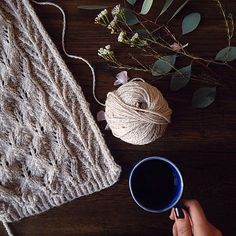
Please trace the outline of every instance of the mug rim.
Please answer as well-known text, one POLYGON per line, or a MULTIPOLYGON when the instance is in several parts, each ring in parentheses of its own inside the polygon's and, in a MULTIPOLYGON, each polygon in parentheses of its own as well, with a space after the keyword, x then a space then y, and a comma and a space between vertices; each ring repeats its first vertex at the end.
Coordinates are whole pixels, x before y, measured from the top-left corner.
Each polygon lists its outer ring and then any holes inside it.
POLYGON ((140 161, 133 167, 129 177, 129 189, 132 197, 136 204, 144 210, 148 212, 155 213, 161 213, 169 210, 175 206, 179 201, 182 196, 183 192, 184 185, 182 176, 180 171, 176 165, 174 163, 167 159, 163 157, 156 156, 153 156, 142 159, 141 161, 140 161), (175 201, 169 206, 159 210, 156 210, 150 209, 144 206, 137 201, 135 196, 134 195, 131 185, 131 180, 134 172, 137 168, 140 165, 144 162, 149 161, 151 160, 160 160, 166 162, 172 166, 178 174, 180 179, 180 191, 175 201))

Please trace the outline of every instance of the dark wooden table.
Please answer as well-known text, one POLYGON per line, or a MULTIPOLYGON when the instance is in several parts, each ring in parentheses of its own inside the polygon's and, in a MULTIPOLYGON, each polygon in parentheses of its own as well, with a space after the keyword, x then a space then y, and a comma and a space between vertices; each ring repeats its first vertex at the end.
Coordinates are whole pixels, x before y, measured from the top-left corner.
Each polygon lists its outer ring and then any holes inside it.
MULTIPOLYGON (((221 75, 226 84, 225 88, 219 89, 215 103, 206 109, 195 109, 191 107, 191 94, 199 85, 191 82, 188 87, 177 93, 169 92, 169 80, 158 81, 147 74, 141 74, 147 81, 160 88, 173 110, 172 122, 169 126, 164 136, 159 140, 151 144, 143 146, 136 146, 125 143, 112 136, 109 131, 104 131, 104 124, 99 125, 109 148, 115 159, 122 167, 123 171, 118 183, 107 189, 89 196, 75 200, 58 208, 53 209, 38 216, 28 218, 11 225, 12 229, 16 236, 86 236, 125 235, 129 236, 140 235, 144 236, 151 235, 166 236, 171 234, 172 223, 168 217, 169 212, 160 215, 148 213, 142 210, 133 202, 128 189, 128 176, 133 165, 144 157, 158 155, 166 157, 175 163, 182 171, 185 183, 184 198, 198 198, 203 206, 210 221, 222 230, 225 236, 236 235, 236 142, 236 99, 235 90, 236 74, 223 67, 215 67, 216 72, 221 75)), ((104 69, 102 61, 97 55, 97 49, 111 43, 117 51, 119 48, 116 37, 112 37, 108 31, 93 23, 96 12, 79 10, 76 5, 95 4, 113 5, 119 2, 114 0, 105 1, 85 0, 59 0, 54 1, 66 11, 68 23, 66 39, 66 47, 69 53, 73 53, 85 57, 96 67, 97 79, 97 96, 104 101, 107 92, 113 89, 114 76, 118 71, 104 69)), ((190 44, 189 49, 195 54, 205 57, 214 57, 217 51, 226 45, 224 23, 215 2, 211 0, 191 1, 172 23, 177 26, 185 14, 192 12, 200 12, 202 16, 201 27, 194 33, 186 37, 190 44)), ((61 47, 61 31, 62 25, 61 16, 58 10, 52 7, 34 5, 35 9, 44 26, 62 54, 69 68, 80 85, 88 101, 91 105, 91 110, 94 116, 101 108, 94 100, 92 96, 92 80, 90 72, 86 65, 79 61, 66 58, 63 54, 61 47)), ((231 10, 236 17, 236 0, 223 1, 227 10, 231 10)), ((138 72, 131 72, 130 76, 139 76, 138 72)), ((5 235, 4 228, 0 228, 0 235, 5 235)), ((126 51, 120 51, 121 55, 126 56, 126 51)), ((236 35, 232 42, 236 46, 236 35)), ((196 70, 201 70, 195 66, 196 70)))

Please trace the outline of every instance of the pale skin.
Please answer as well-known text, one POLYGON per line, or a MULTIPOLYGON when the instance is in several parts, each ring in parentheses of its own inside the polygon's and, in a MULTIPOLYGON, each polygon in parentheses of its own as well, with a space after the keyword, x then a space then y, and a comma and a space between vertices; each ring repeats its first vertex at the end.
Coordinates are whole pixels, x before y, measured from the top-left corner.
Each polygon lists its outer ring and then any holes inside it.
POLYGON ((170 215, 170 219, 174 221, 173 228, 172 227, 173 236, 223 236, 220 230, 218 229, 210 223, 208 221, 202 208, 200 204, 197 200, 184 200, 183 203, 187 210, 187 211, 183 209, 184 217, 183 219, 177 219, 176 215, 173 209, 172 210, 170 215))

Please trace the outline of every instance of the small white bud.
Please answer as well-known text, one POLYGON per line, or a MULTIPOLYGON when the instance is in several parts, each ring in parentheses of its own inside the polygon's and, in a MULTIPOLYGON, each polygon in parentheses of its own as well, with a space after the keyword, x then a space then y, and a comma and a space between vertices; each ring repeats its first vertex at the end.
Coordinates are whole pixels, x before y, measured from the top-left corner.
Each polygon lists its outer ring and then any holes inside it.
POLYGON ((137 33, 136 33, 132 36, 131 40, 132 42, 139 38, 139 34, 137 33))
POLYGON ((124 31, 121 31, 118 37, 118 42, 124 42, 126 34, 124 31))
POLYGON ((121 11, 120 5, 121 4, 117 5, 112 9, 112 15, 114 16, 118 15, 121 11))
POLYGON ((102 10, 100 14, 103 16, 107 15, 108 12, 107 9, 103 9, 105 10, 102 10))

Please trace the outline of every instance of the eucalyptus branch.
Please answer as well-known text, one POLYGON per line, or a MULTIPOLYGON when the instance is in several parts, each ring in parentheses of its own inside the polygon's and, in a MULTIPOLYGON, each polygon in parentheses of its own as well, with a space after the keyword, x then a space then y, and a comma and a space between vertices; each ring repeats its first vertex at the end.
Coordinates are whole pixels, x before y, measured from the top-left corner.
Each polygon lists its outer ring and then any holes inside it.
MULTIPOLYGON (((224 62, 218 62, 214 60, 205 59, 203 58, 194 56, 188 53, 184 50, 182 48, 182 51, 178 51, 177 53, 187 57, 194 60, 200 60, 205 62, 209 64, 213 64, 220 65, 228 66, 230 68, 232 67, 228 64, 224 62)), ((173 49, 169 46, 163 44, 159 42, 153 37, 152 38, 152 39, 145 37, 145 41, 146 40, 154 44, 156 44, 161 47, 173 52, 173 49)), ((165 28, 166 32, 168 32, 175 41, 176 42, 179 44, 180 44, 173 34, 171 33, 167 27, 163 26, 165 28)), ((151 37, 151 33, 148 31, 147 31, 149 34, 151 37)), ((145 25, 144 28, 145 29, 146 29, 145 25)))
MULTIPOLYGON (((111 30, 111 34, 118 35, 117 41, 131 48, 136 48, 142 52, 141 56, 151 57, 156 60, 150 65, 145 65, 139 57, 129 53, 130 59, 134 61, 129 64, 119 61, 109 45, 98 50, 98 55, 100 56, 109 63, 110 67, 120 69, 140 71, 150 73, 155 76, 155 79, 159 79, 171 77, 174 82, 180 84, 175 88, 177 89, 181 88, 187 84, 190 79, 197 82, 215 86, 224 86, 220 83, 221 79, 220 76, 211 69, 209 65, 213 64, 233 68, 227 62, 227 60, 222 61, 217 58, 217 61, 213 59, 196 56, 186 50, 188 44, 182 45, 180 41, 166 24, 161 25, 132 10, 127 11, 127 10, 117 5, 111 11, 113 19, 109 21, 108 13, 105 9, 96 17, 95 22, 111 30), (191 62, 191 64, 179 69, 175 65, 175 56, 184 58, 191 62), (196 75, 192 73, 191 65, 194 63, 198 63, 203 69, 204 73, 200 75, 196 75), (132 26, 135 24, 141 26, 144 34, 142 32, 138 33, 137 28, 132 26), (182 82, 177 82, 179 78, 185 80, 182 82), (158 32, 158 37, 155 36, 158 32), (134 62, 135 65, 131 65, 134 62)), ((230 46, 234 31, 234 26, 233 17, 230 13, 227 17, 220 0, 215 0, 218 5, 224 18, 227 34, 228 46, 230 46)))

